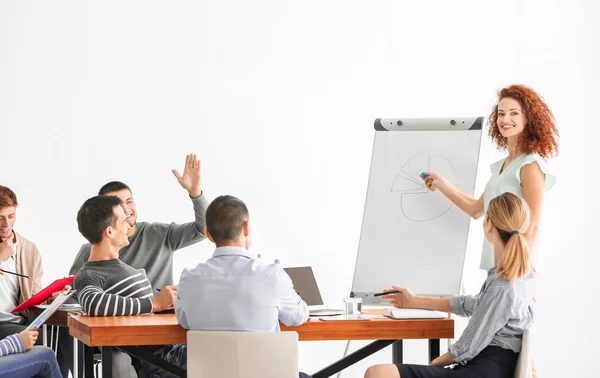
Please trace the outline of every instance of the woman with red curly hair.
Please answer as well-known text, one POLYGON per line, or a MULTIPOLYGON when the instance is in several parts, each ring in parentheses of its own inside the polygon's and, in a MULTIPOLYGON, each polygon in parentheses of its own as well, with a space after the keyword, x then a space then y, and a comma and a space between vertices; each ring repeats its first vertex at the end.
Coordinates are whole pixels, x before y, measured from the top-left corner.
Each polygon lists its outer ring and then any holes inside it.
MULTIPOLYGON (((506 192, 514 193, 524 198, 531 211, 531 224, 524 236, 532 250, 538 230, 544 192, 551 188, 555 182, 555 178, 549 171, 544 160, 558 153, 558 134, 552 113, 539 95, 532 89, 522 85, 512 85, 498 91, 498 102, 493 108, 489 120, 489 135, 496 144, 499 149, 508 151, 507 157, 491 165, 492 176, 489 180, 481 197, 476 199, 462 192, 452 185, 443 177, 434 173, 426 172, 428 176, 425 180, 427 187, 433 191, 438 190, 458 207, 476 220, 485 214, 492 199, 506 192)), ((493 268, 493 246, 484 239, 480 268, 486 270, 493 268)))

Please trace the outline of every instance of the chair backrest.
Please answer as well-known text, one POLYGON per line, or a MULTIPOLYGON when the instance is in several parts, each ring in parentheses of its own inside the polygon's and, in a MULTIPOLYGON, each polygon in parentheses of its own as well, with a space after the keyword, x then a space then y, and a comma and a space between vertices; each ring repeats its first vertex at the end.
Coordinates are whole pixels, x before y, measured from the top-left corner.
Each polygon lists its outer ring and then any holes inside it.
POLYGON ((187 331, 187 371, 188 377, 199 378, 265 378, 269 377, 286 378, 298 378, 298 334, 294 332, 273 332, 209 331, 187 331))
POLYGON ((514 378, 532 378, 532 370, 533 366, 532 361, 533 357, 532 352, 533 344, 532 346, 533 328, 529 328, 524 330, 522 338, 522 344, 521 351, 518 358, 516 367, 515 369, 514 378))

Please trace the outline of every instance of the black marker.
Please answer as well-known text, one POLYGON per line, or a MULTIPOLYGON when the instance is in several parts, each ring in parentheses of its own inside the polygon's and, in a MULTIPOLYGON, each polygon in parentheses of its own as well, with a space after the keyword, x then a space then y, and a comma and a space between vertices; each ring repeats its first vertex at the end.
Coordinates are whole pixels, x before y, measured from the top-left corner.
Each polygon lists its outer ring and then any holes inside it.
POLYGON ((373 294, 374 297, 386 295, 396 294, 402 292, 399 290, 392 290, 392 291, 377 293, 373 294))

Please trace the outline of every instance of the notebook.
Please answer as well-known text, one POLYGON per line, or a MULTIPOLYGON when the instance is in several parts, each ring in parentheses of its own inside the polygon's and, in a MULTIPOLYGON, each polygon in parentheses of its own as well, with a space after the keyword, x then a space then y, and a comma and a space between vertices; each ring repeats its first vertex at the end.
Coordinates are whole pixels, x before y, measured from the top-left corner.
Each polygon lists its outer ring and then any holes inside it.
POLYGON ((382 319, 386 317, 383 315, 359 314, 361 315, 350 317, 343 315, 335 316, 331 316, 319 318, 322 321, 356 321, 363 320, 382 319))
POLYGON ((54 293, 62 290, 68 285, 72 283, 76 276, 72 275, 61 279, 57 279, 48 286, 15 308, 12 312, 13 313, 24 311, 31 307, 41 304, 45 301, 54 293))
POLYGON ((64 292, 57 296, 51 304, 25 329, 30 329, 36 327, 39 329, 56 311, 64 302, 76 292, 75 290, 71 290, 67 292, 64 292))
POLYGON ((430 310, 412 309, 390 309, 389 312, 388 317, 392 319, 441 319, 445 318, 444 314, 439 312, 430 310))

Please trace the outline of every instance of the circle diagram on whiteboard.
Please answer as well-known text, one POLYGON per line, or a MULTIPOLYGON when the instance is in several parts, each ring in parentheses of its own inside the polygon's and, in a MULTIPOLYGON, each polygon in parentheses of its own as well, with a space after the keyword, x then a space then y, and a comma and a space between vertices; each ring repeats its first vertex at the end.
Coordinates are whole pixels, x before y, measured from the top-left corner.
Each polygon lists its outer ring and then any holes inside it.
POLYGON ((453 185, 457 187, 457 176, 456 171, 451 162, 442 156, 431 155, 429 151, 424 151, 415 155, 401 165, 401 173, 395 177, 390 191, 400 193, 401 197, 401 209, 404 216, 409 220, 415 222, 424 222, 432 220, 442 216, 450 210, 454 204, 438 191, 434 192, 428 190, 420 175, 422 171, 434 172, 443 176, 453 185))

